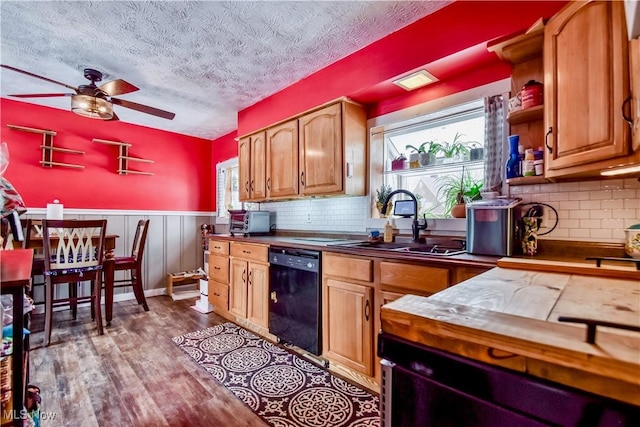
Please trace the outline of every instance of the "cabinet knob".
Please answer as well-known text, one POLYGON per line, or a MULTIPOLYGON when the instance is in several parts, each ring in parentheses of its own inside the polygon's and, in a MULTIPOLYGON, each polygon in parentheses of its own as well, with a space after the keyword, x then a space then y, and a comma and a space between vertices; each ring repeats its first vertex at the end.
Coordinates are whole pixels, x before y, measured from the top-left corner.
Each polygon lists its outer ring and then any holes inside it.
POLYGON ((301 172, 300 177, 300 181, 302 186, 306 185, 305 184, 304 179, 304 172, 301 172))

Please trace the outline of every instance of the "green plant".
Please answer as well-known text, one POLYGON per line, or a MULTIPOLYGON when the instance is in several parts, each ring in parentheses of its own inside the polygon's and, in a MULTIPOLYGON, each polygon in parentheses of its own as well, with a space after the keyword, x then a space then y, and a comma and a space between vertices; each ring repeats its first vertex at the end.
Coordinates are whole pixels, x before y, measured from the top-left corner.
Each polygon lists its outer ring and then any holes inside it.
POLYGON ((405 149, 411 149, 415 151, 417 153, 425 153, 433 154, 437 152, 440 148, 440 144, 436 143, 432 141, 424 141, 420 146, 416 148, 415 146, 411 145, 407 145, 406 144, 405 149))
POLYGON ((376 203, 382 205, 392 191, 392 187, 390 185, 386 184, 382 184, 380 188, 376 190, 376 203))
POLYGON ((442 152, 445 158, 452 158, 457 155, 462 154, 469 154, 469 150, 467 142, 463 142, 458 140, 464 135, 457 132, 452 141, 446 141, 441 144, 439 151, 442 152))
POLYGON ((470 173, 463 168, 461 174, 457 175, 446 175, 438 178, 439 187, 436 198, 444 204, 444 215, 448 216, 455 205, 472 201, 477 200, 481 198, 480 191, 483 185, 482 180, 478 180, 472 177, 470 173))

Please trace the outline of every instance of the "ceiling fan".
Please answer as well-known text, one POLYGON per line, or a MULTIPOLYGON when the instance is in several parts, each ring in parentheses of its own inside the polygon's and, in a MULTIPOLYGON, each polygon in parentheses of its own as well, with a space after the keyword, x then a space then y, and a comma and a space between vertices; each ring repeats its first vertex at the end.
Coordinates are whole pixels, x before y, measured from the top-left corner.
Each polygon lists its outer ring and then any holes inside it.
POLYGON ((0 64, 0 67, 66 87, 75 91, 75 93, 50 93, 28 94, 15 94, 7 96, 22 98, 55 97, 71 96, 71 110, 81 116, 105 120, 119 120, 113 109, 113 104, 163 118, 171 120, 175 117, 175 113, 170 112, 133 102, 112 97, 118 95, 130 93, 140 89, 121 79, 111 81, 96 87, 96 82, 102 81, 103 75, 100 71, 88 68, 84 69, 84 77, 89 80, 90 84, 75 87, 30 72, 6 65, 0 64))

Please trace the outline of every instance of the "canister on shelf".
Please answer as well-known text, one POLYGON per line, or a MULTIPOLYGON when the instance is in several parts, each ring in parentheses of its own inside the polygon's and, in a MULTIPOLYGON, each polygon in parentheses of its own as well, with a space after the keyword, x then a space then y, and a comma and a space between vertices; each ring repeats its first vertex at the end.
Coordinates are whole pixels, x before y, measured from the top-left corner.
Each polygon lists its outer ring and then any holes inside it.
POLYGON ((543 103, 543 84, 534 80, 531 80, 526 83, 521 91, 522 107, 524 109, 544 104, 543 103))

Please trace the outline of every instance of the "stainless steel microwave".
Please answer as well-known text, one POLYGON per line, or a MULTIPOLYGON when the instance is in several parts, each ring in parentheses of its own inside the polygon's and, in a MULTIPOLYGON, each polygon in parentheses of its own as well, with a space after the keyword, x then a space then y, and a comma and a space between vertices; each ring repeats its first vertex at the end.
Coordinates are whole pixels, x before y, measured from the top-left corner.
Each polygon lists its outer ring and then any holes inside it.
POLYGON ((238 211, 230 211, 230 232, 232 236, 239 234, 246 236, 251 235, 268 234, 275 231, 275 212, 263 211, 247 211, 242 210, 238 211))

